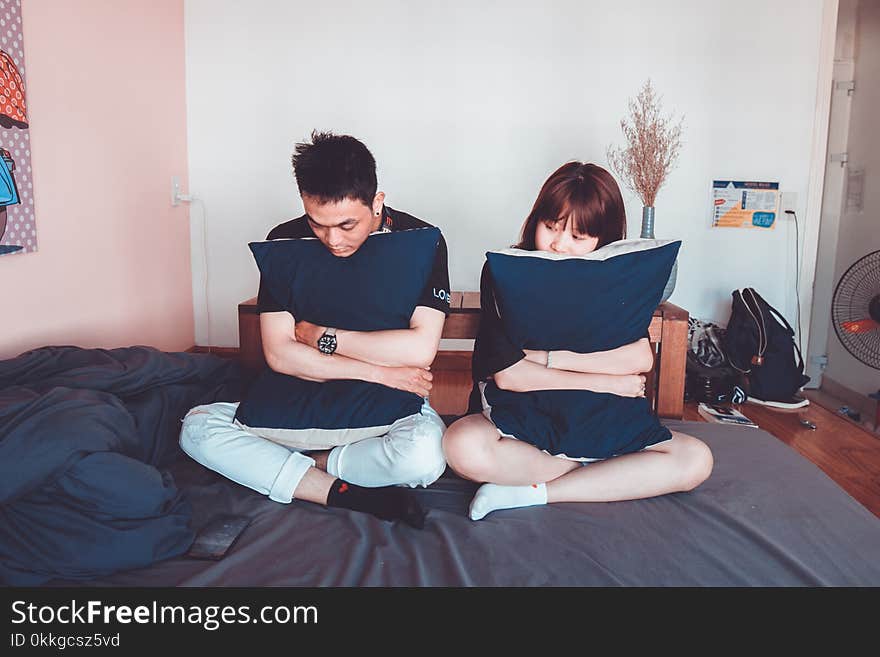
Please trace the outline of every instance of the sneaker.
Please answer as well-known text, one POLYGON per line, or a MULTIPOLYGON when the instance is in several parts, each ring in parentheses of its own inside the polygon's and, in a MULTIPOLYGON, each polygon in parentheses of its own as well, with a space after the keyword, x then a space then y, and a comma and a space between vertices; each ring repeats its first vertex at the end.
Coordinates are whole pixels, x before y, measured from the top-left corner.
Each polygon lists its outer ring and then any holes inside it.
POLYGON ((791 410, 805 407, 810 404, 810 400, 798 394, 794 394, 791 399, 785 401, 771 400, 763 400, 750 395, 747 399, 746 402, 773 408, 791 410))

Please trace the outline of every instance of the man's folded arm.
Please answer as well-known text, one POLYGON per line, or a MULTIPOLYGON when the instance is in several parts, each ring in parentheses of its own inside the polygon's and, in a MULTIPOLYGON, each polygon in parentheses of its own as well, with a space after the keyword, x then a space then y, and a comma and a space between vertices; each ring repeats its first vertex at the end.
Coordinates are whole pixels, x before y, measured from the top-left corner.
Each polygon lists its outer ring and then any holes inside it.
POLYGON ((307 380, 320 382, 342 379, 352 379, 370 382, 379 382, 380 368, 373 364, 339 354, 325 355, 312 346, 299 343, 294 338, 295 320, 289 312, 288 311, 260 313, 260 324, 264 355, 270 368, 277 372, 295 376, 307 380))
POLYGON ((416 306, 410 321, 410 328, 366 332, 338 330, 336 334, 337 342, 337 354, 368 363, 389 367, 428 367, 434 360, 439 346, 445 320, 445 312, 425 306, 416 306))

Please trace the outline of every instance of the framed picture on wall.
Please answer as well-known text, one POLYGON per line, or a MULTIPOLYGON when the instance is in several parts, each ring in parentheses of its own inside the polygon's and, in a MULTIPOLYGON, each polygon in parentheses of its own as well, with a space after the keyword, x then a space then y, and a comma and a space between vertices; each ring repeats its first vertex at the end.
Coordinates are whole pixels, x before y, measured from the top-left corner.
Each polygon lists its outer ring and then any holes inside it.
POLYGON ((37 251, 37 242, 30 158, 31 154, 26 95, 24 51, 21 12, 21 0, 0 0, 0 256, 37 251))

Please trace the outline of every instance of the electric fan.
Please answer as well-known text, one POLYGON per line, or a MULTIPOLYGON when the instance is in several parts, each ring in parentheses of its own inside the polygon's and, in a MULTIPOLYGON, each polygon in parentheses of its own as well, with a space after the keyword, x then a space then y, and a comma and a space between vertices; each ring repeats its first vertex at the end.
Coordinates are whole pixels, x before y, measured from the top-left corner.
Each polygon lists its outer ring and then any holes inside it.
POLYGON ((836 288, 832 303, 832 320, 837 336, 846 349, 858 360, 873 368, 880 369, 880 251, 875 251, 865 256, 853 264, 843 275, 836 288))

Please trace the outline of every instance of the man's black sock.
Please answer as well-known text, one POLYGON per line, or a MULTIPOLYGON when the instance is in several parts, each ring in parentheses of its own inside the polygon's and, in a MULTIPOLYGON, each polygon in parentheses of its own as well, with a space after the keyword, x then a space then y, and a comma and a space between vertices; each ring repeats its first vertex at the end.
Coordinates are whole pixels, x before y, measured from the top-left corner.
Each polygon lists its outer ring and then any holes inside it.
POLYGON ((414 494, 407 489, 391 486, 376 488, 363 487, 336 479, 331 486, 327 500, 327 506, 344 508, 369 513, 381 519, 389 521, 402 520, 409 525, 419 529, 423 528, 426 513, 418 502, 414 494))

